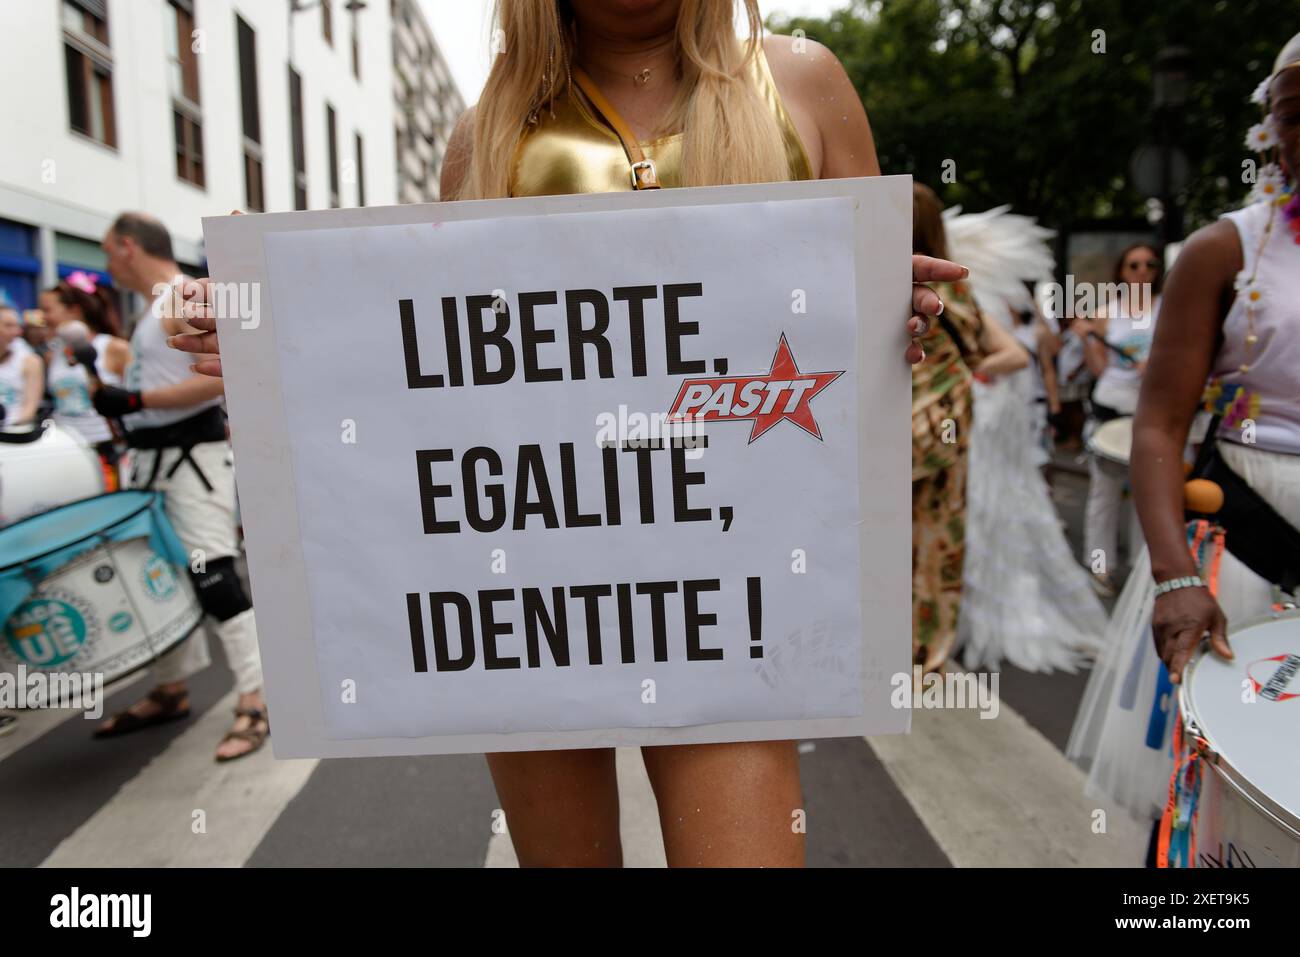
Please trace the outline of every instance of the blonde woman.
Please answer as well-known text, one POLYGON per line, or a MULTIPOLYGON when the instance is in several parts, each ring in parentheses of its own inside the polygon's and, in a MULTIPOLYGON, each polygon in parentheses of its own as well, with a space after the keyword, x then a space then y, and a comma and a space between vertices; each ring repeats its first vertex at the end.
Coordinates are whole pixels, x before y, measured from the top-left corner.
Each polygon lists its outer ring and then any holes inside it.
MULTIPOLYGON (((836 58, 816 43, 775 36, 763 40, 757 0, 743 0, 749 36, 736 37, 736 3, 710 0, 511 0, 497 5, 498 38, 505 39, 477 108, 463 115, 452 137, 441 178, 444 199, 470 199, 878 175, 879 169, 868 121, 854 88, 836 58)), ((804 836, 791 828, 792 811, 803 806, 794 742, 782 741, 642 748, 642 754, 658 803, 667 859, 671 865, 800 866, 804 860, 804 836)), ((521 865, 620 866, 619 813, 613 749, 487 755, 521 865)), ((919 337, 943 306, 932 289, 916 286, 907 360, 920 361, 919 337)), ((914 257, 915 282, 960 280, 966 270, 943 261, 914 257)), ((201 336, 178 336, 175 346, 189 352, 218 353, 215 331, 201 336)), ((210 308, 196 302, 188 311, 196 327, 215 330, 210 308)), ((220 375, 220 360, 204 359, 196 370, 220 375)))

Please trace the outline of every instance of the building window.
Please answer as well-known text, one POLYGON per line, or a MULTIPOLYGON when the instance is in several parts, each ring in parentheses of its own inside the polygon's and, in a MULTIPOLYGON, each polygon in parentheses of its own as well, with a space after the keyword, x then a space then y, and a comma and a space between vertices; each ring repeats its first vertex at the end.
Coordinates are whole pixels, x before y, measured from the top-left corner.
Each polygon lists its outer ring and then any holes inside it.
POLYGON ((172 97, 174 137, 177 177, 200 187, 205 186, 203 156, 202 128, 197 57, 193 48, 194 17, 193 0, 171 0, 166 7, 169 78, 172 97))
POLYGON ((357 133, 354 136, 357 185, 357 206, 366 206, 365 196, 364 157, 363 140, 361 134, 357 133))
POLYGON ((331 0, 321 0, 322 21, 322 33, 323 37, 328 44, 332 46, 333 39, 332 32, 332 9, 331 0))
POLYGON ((37 230, 20 223, 0 219, 0 302, 7 300, 20 310, 37 307, 41 267, 41 261, 37 254, 37 230))
POLYGON ((329 201, 331 209, 340 207, 339 188, 339 169, 337 139, 336 115, 334 110, 327 102, 326 108, 328 159, 329 181, 329 201))
POLYGON ((109 147, 116 147, 116 137, 112 82, 113 62, 110 48, 106 0, 63 0, 61 7, 70 128, 109 147))
POLYGON ((305 141, 302 111, 302 83, 300 75, 290 66, 289 71, 289 87, 291 130, 291 146, 294 174, 293 184, 294 206, 296 210, 307 210, 307 180, 305 158, 305 141))
POLYGON ((246 205, 251 211, 263 211, 265 207, 263 187, 263 161, 260 132, 260 113, 258 103, 255 33, 242 18, 236 16, 243 139, 243 159, 246 205))

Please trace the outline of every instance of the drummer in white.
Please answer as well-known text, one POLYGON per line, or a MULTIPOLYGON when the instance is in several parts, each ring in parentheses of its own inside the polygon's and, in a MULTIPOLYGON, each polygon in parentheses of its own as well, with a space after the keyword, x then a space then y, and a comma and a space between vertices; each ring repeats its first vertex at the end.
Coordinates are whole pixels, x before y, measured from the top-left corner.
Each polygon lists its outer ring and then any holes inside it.
MULTIPOLYGON (((151 306, 140 316, 130 341, 131 361, 126 370, 125 388, 98 384, 93 405, 103 416, 122 418, 128 445, 136 450, 130 485, 163 491, 166 514, 191 557, 190 570, 203 610, 213 618, 239 693, 235 724, 215 752, 218 762, 238 758, 259 748, 269 733, 253 609, 233 565, 237 550, 233 464, 222 407, 223 381, 191 373, 188 358, 166 346, 166 339, 184 327, 170 312, 173 284, 183 278, 173 255, 169 231, 155 218, 139 213, 124 213, 117 219, 103 241, 109 271, 118 285, 152 299, 151 306)), ((158 686, 144 699, 100 726, 97 736, 112 736, 189 715, 185 677, 209 665, 206 640, 198 633, 159 659, 152 672, 158 686)))
MULTIPOLYGON (((1102 304, 1095 321, 1077 320, 1074 332, 1084 339, 1087 365, 1096 382, 1091 401, 1094 424, 1134 414, 1158 316, 1162 274, 1162 259, 1153 247, 1141 243, 1124 250, 1117 261, 1114 287, 1118 293, 1102 304)), ((1092 568, 1098 591, 1107 597, 1114 593, 1114 582, 1109 571, 1117 564, 1119 522, 1123 507, 1124 479, 1102 469, 1094 456, 1090 460, 1090 484, 1085 513, 1085 564, 1092 568)), ((1130 541, 1130 563, 1141 542, 1130 541)))
POLYGON ((43 367, 40 359, 22 337, 22 327, 17 310, 7 306, 0 306, 0 402, 4 427, 13 427, 31 423, 36 414, 43 389, 43 367))
POLYGON ((1132 472, 1135 498, 1150 554, 1141 554, 1113 612, 1106 651, 1093 670, 1066 753, 1089 770, 1088 794, 1105 795, 1140 816, 1158 817, 1169 795, 1173 686, 1180 683, 1189 659, 1206 638, 1219 657, 1232 658, 1227 628, 1268 614, 1280 591, 1300 584, 1300 190, 1300 37, 1298 33, 1284 48, 1255 98, 1268 108, 1267 120, 1251 130, 1251 139, 1266 159, 1251 203, 1190 236, 1170 276, 1165 295, 1167 319, 1157 331, 1135 421, 1132 472), (1219 559, 1216 595, 1213 559, 1197 562, 1189 547, 1183 451, 1199 404, 1209 404, 1219 431, 1206 437, 1201 450, 1222 463, 1215 475, 1223 503, 1196 508, 1224 526, 1226 551, 1219 559))

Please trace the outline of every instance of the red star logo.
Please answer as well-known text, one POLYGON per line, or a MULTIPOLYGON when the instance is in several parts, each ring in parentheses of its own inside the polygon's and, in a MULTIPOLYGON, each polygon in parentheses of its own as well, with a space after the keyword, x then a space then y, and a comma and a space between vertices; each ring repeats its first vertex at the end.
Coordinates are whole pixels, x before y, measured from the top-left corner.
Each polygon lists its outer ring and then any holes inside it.
POLYGON ((750 444, 785 418, 819 440, 822 435, 811 409, 811 400, 844 372, 801 373, 786 338, 782 333, 769 373, 750 376, 726 376, 688 379, 684 381, 669 412, 669 420, 691 419, 695 421, 753 421, 750 444))

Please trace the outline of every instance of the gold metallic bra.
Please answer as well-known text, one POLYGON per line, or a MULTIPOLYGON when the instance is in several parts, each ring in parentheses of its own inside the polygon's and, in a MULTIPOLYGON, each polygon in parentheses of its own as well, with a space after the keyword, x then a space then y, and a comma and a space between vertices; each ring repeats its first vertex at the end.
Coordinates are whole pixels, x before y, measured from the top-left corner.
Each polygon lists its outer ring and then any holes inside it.
MULTIPOLYGON (((554 102, 554 109, 544 108, 539 112, 537 124, 527 127, 517 150, 511 178, 511 197, 622 191, 632 191, 628 155, 619 136, 574 84, 554 102)), ((813 179, 811 163, 797 131, 782 102, 762 49, 751 63, 758 90, 775 117, 781 131, 792 181, 813 179)), ((676 133, 640 143, 645 158, 652 161, 662 187, 681 187, 682 133, 676 133)))

